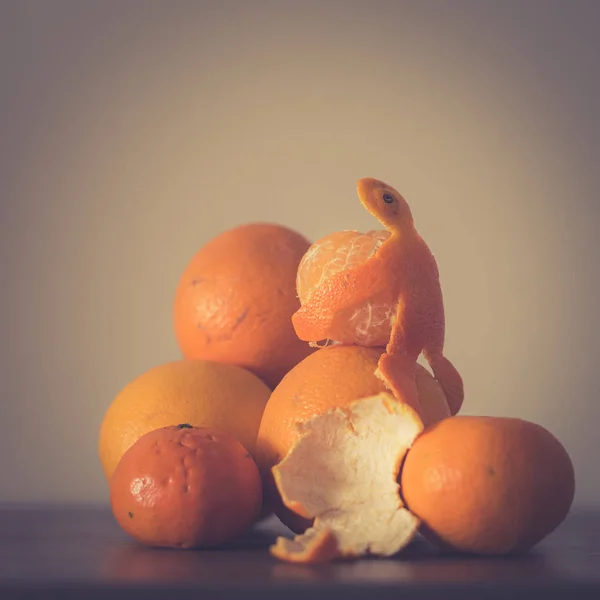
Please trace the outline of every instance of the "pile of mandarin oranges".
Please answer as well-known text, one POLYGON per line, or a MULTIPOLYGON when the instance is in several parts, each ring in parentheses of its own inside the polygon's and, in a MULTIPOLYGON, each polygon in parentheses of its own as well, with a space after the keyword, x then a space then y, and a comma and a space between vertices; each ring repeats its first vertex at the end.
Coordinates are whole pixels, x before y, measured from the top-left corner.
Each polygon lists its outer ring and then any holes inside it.
MULTIPOLYGON (((517 418, 465 415, 469 391, 464 402, 461 376, 443 355, 444 314, 437 268, 425 244, 416 232, 408 204, 395 189, 380 181, 364 178, 357 186, 360 201, 380 225, 369 232, 337 231, 313 243, 294 229, 271 223, 250 223, 221 232, 202 246, 183 269, 174 296, 172 323, 181 356, 136 376, 111 400, 100 427, 99 452, 115 520, 132 538, 147 546, 196 549, 226 546, 250 532, 255 524, 274 515, 296 535, 311 531, 313 519, 282 494, 273 470, 293 451, 302 436, 301 423, 347 409, 359 399, 384 394, 415 413, 422 425, 393 476, 399 500, 414 517, 419 533, 443 551, 495 555, 526 551, 553 531, 568 514, 574 497, 574 470, 566 450, 552 434, 540 425, 517 418), (427 359, 426 367, 415 361, 421 356, 427 359)), ((340 489, 361 484, 352 478, 354 456, 348 455, 343 472, 330 475, 340 489)), ((303 462, 303 483, 315 494, 328 483, 311 476, 311 462, 303 462)), ((335 430, 320 443, 324 453, 337 451, 335 430)), ((315 556, 304 556, 305 563, 319 559, 315 556)), ((388 442, 381 453, 392 451, 388 442)), ((291 558, 279 551, 277 558, 291 558)))

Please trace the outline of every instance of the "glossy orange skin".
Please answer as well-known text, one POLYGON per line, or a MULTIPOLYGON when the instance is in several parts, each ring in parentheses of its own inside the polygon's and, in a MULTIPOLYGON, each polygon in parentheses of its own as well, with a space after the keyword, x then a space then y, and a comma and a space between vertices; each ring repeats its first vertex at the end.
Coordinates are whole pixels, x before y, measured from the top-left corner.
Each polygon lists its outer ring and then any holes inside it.
POLYGON ((173 316, 175 336, 185 358, 214 360, 239 365, 257 374, 272 390, 293 366, 314 350, 296 336, 291 321, 292 314, 301 306, 296 295, 295 283, 298 266, 310 243, 305 237, 295 231, 279 225, 266 223, 251 223, 225 231, 208 242, 191 258, 180 279, 175 296, 173 316))
POLYGON ((422 520, 422 533, 441 546, 468 553, 487 554, 506 554, 528 550, 555 529, 565 518, 573 501, 575 486, 573 465, 566 450, 552 434, 539 425, 516 418, 455 416, 428 427, 414 443, 405 460, 401 475, 401 491, 408 508, 422 520))
POLYGON ((110 481, 110 502, 115 519, 126 532, 139 541, 150 546, 181 548, 190 548, 216 546, 230 541, 248 531, 258 517, 262 502, 262 486, 256 462, 232 434, 210 428, 198 428, 183 424, 154 430, 141 437, 122 457, 110 481))
MULTIPOLYGON (((360 398, 378 394, 386 389, 384 383, 373 374, 384 348, 337 345, 318 350, 291 370, 272 393, 265 408, 258 435, 255 454, 265 486, 265 502, 289 528, 298 533, 304 531, 312 522, 298 516, 283 505, 270 469, 283 458, 299 438, 294 424, 326 412, 332 408, 346 406, 360 398)), ((426 423, 450 416, 442 389, 425 368, 418 364, 417 375, 417 385, 423 405, 427 410, 421 417, 426 423)))

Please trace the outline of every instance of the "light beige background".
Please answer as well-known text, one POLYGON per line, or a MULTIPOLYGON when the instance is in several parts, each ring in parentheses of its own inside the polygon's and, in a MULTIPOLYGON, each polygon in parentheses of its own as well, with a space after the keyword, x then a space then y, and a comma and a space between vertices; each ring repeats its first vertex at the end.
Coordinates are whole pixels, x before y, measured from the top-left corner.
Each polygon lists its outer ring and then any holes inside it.
POLYGON ((314 239, 337 229, 378 227, 356 201, 355 180, 365 175, 384 179, 403 192, 411 204, 417 225, 439 260, 447 312, 447 353, 465 376, 465 413, 520 416, 543 424, 562 440, 576 464, 578 505, 600 504, 599 444, 600 400, 599 368, 600 80, 600 3, 593 1, 287 1, 255 2, 2 0, 0 4, 0 397, 0 501, 107 502, 107 492, 96 453, 98 426, 109 403, 122 386, 149 367, 179 356, 171 328, 171 306, 176 282, 187 260, 211 236, 246 221, 269 220, 293 226, 314 239))

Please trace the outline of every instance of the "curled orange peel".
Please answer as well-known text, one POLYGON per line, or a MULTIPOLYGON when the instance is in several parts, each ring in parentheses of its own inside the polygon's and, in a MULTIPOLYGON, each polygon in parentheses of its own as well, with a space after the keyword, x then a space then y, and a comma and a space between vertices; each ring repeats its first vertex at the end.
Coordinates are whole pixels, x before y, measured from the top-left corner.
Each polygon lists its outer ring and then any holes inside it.
POLYGON ((373 178, 362 178, 357 183, 357 191, 360 202, 390 233, 373 254, 359 265, 336 273, 327 278, 316 287, 291 319, 298 337, 313 344, 332 337, 329 332, 339 329, 339 323, 347 321, 358 306, 381 294, 391 294, 395 300, 390 336, 378 367, 378 374, 394 394, 414 407, 418 407, 418 398, 414 375, 416 361, 422 352, 445 394, 451 414, 456 414, 462 406, 464 391, 462 378, 452 363, 444 356, 445 314, 437 264, 428 246, 415 229, 412 214, 408 203, 398 191, 381 181, 373 178))
POLYGON ((270 550, 275 557, 289 562, 310 563, 370 555, 389 556, 397 553, 411 541, 419 526, 419 520, 404 507, 399 491, 398 475, 403 458, 413 442, 423 429, 423 422, 415 411, 386 392, 361 399, 344 408, 336 408, 296 425, 300 437, 283 460, 271 469, 284 505, 306 518, 314 520, 312 526, 293 539, 279 537, 270 550))

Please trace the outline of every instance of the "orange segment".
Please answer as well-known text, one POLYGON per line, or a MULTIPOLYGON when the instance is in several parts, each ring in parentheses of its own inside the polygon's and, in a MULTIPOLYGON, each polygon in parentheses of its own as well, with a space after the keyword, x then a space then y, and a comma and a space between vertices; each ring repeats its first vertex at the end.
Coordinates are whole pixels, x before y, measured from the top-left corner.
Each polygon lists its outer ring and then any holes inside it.
POLYGON ((311 246, 300 262, 296 283, 301 306, 292 319, 296 335, 305 341, 316 342, 327 339, 344 343, 368 346, 384 346, 389 339, 397 295, 394 284, 380 276, 381 270, 373 268, 367 261, 375 257, 378 250, 391 235, 389 231, 370 231, 366 233, 355 231, 339 231, 320 239, 311 246))
POLYGON ((313 243, 301 259, 298 269, 296 284, 298 296, 301 304, 305 303, 313 291, 319 287, 325 280, 335 274, 352 268, 362 263, 375 254, 376 250, 392 235, 386 230, 379 230, 363 233, 353 230, 346 230, 332 233, 313 243))

